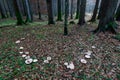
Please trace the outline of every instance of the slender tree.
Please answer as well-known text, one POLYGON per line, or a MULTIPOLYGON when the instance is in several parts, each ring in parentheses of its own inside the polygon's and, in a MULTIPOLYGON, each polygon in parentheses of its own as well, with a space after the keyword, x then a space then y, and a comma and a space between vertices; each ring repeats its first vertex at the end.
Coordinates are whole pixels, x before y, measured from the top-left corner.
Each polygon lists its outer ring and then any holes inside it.
POLYGON ((119 21, 120 21, 120 4, 119 4, 116 14, 116 20, 119 21))
POLYGON ((90 21, 93 22, 97 19, 96 18, 98 10, 100 0, 96 0, 95 6, 92 17, 90 21))
POLYGON ((25 23, 24 22, 21 15, 18 5, 17 0, 13 0, 15 12, 17 20, 17 25, 21 25, 25 23))
POLYGON ((67 28, 68 20, 67 20, 69 12, 69 0, 65 0, 65 15, 64 20, 65 18, 64 25, 64 35, 68 35, 68 29, 67 28))
POLYGON ((52 2, 52 0, 46 0, 47 5, 48 17, 48 24, 55 24, 53 16, 53 15, 52 2))
POLYGON ((57 4, 58 8, 58 16, 57 21, 62 21, 62 17, 61 6, 61 0, 58 0, 58 6, 57 4))
POLYGON ((61 0, 61 6, 62 12, 61 10, 63 16, 65 13, 65 0, 61 0))
POLYGON ((78 19, 80 14, 80 4, 81 0, 77 0, 77 5, 76 16, 75 18, 78 19))
POLYGON ((73 0, 71 0, 71 19, 73 19, 73 0))
POLYGON ((100 17, 100 21, 98 27, 94 32, 95 33, 103 32, 108 31, 113 32, 111 33, 116 33, 115 28, 117 26, 114 26, 115 21, 114 18, 115 12, 117 5, 118 0, 107 0, 107 4, 105 0, 102 0, 102 5, 101 3, 102 6, 100 7, 103 7, 103 10, 101 10, 102 12, 101 11, 102 15, 100 17))
POLYGON ((30 9, 30 5, 28 0, 25 0, 26 12, 27 15, 25 23, 26 22, 32 22, 32 18, 30 9))
POLYGON ((86 0, 81 0, 80 13, 78 24, 81 25, 83 25, 85 22, 85 16, 86 4, 86 0))
POLYGON ((37 0, 38 5, 38 9, 39 19, 42 20, 41 14, 41 10, 40 7, 41 9, 40 4, 40 0, 37 0))

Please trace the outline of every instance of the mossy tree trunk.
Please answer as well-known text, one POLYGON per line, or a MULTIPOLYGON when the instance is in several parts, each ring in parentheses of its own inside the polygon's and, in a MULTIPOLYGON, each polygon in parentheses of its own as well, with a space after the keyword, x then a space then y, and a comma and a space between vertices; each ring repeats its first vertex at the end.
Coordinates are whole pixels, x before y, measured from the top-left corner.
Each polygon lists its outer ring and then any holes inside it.
POLYGON ((94 9, 92 17, 90 21, 92 22, 96 21, 96 18, 98 10, 100 0, 96 0, 95 8, 94 9))
POLYGON ((86 0, 81 0, 80 10, 80 14, 78 24, 80 25, 84 25, 85 21, 85 16, 86 4, 86 0))
POLYGON ((21 25, 25 23, 24 22, 21 15, 20 10, 19 11, 17 0, 13 0, 15 12, 17 20, 17 25, 21 25))
POLYGON ((65 0, 65 15, 64 20, 65 18, 64 23, 64 35, 68 35, 68 31, 67 26, 68 22, 67 18, 68 20, 69 10, 69 0, 65 0))
POLYGON ((58 0, 58 6, 57 4, 58 8, 58 16, 57 21, 62 21, 62 14, 61 10, 62 12, 61 7, 61 0, 58 0))
MULTIPOLYGON (((116 33, 115 27, 117 26, 114 25, 115 23, 114 17, 115 13, 115 8, 116 10, 118 0, 107 0, 107 4, 106 2, 102 4, 104 5, 100 6, 103 7, 103 10, 101 10, 102 12, 101 11, 102 15, 101 14, 100 19, 98 27, 95 31, 94 29, 94 33, 106 32, 107 31, 114 33, 116 33)), ((103 3, 105 0, 102 0, 103 3)))
POLYGON ((80 15, 80 4, 81 0, 77 0, 77 6, 76 15, 75 19, 78 19, 80 15))
POLYGON ((120 3, 116 13, 116 20, 119 21, 120 21, 120 3))
POLYGON ((55 24, 53 16, 53 15, 52 2, 52 0, 46 0, 47 5, 48 17, 48 24, 55 24))

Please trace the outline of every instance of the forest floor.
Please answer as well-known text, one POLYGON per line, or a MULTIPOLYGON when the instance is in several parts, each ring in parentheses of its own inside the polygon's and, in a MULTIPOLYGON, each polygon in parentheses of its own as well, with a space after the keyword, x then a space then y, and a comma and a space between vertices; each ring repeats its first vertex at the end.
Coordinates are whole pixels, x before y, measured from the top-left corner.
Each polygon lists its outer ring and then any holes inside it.
MULTIPOLYGON (((95 35, 90 32, 90 31, 95 29, 98 25, 96 23, 86 24, 83 26, 72 24, 68 26, 69 31, 69 35, 64 37, 63 33, 63 29, 64 27, 62 22, 58 22, 54 25, 47 25, 46 26, 47 22, 35 22, 30 24, 21 26, 13 26, 0 28, 0 80, 120 80, 120 41, 117 40, 112 38, 113 34, 109 33, 104 33, 106 34, 100 33, 99 35, 95 35), (27 64, 25 62, 25 58, 22 57, 23 54, 18 53, 21 51, 26 52, 26 51, 30 53, 26 55, 28 55, 32 58, 34 58, 38 59, 38 62, 27 64), (73 69, 69 69, 63 64, 66 62, 70 63, 71 62, 74 64, 75 68, 73 69), (85 52, 88 52, 86 51, 91 51, 92 53, 90 58, 89 59, 85 58, 85 52), (51 57, 51 59, 49 63, 44 62, 47 57, 51 57), (81 59, 85 59, 88 63, 81 63, 81 59), (20 43, 18 44, 14 43, 20 39, 20 43), (19 47, 23 47, 25 49, 20 50, 19 47)), ((15 23, 10 22, 10 26, 11 24, 13 25, 15 23)), ((0 24, 4 24, 3 22, 0 24)))

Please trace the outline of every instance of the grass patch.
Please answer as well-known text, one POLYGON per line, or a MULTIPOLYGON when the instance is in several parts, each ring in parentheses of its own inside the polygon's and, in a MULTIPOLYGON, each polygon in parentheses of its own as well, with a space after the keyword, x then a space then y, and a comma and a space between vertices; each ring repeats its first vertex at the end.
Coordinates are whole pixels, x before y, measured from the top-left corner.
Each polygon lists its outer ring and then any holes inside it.
POLYGON ((0 21, 0 27, 4 26, 15 25, 16 24, 16 20, 10 19, 7 19, 0 21))
POLYGON ((117 35, 112 38, 114 38, 120 41, 120 34, 117 34, 117 35))

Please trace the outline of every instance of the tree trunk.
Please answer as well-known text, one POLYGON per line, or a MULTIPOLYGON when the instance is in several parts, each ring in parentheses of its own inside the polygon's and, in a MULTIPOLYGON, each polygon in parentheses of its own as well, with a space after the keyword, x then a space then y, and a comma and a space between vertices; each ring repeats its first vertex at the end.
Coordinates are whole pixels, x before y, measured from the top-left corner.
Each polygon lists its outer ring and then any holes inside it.
POLYGON ((61 2, 62 14, 63 16, 65 13, 65 0, 61 0, 61 2))
POLYGON ((61 6, 61 0, 58 0, 58 17, 57 21, 62 21, 62 17, 61 6))
POLYGON ((80 14, 78 23, 79 25, 83 25, 85 22, 85 16, 86 4, 86 0, 81 0, 80 10, 80 14))
POLYGON ((90 21, 93 22, 97 19, 96 18, 98 10, 100 0, 96 0, 96 2, 94 10, 93 15, 90 21))
POLYGON ((3 0, 4 10, 5 8, 5 12, 7 19, 9 17, 8 12, 7 3, 6 5, 6 0, 3 0))
POLYGON ((71 19, 73 19, 73 0, 71 0, 71 19))
POLYGON ((106 2, 105 0, 101 0, 101 3, 100 3, 100 9, 98 14, 98 17, 97 18, 100 19, 101 16, 104 14, 104 11, 106 11, 106 9, 104 9, 104 6, 106 6, 106 4, 105 4, 106 2), (102 13, 103 12, 103 13, 102 13))
POLYGON ((76 19, 78 19, 80 15, 80 2, 82 1, 78 0, 77 1, 77 6, 76 15, 76 19))
POLYGON ((55 24, 53 16, 53 15, 52 2, 52 0, 46 0, 47 5, 48 17, 48 24, 55 24))
POLYGON ((68 31, 67 26, 68 20, 67 20, 69 12, 69 6, 68 8, 69 0, 65 0, 65 15, 64 28, 64 35, 68 35, 68 31))
POLYGON ((1 17, 2 19, 6 18, 6 17, 2 4, 0 0, 0 9, 1 17))
POLYGON ((41 9, 40 4, 40 0, 37 0, 38 5, 38 9, 39 19, 42 20, 41 15, 41 11, 40 7, 41 9))
POLYGON ((15 16, 13 6, 12 1, 7 0, 6 2, 8 6, 10 17, 14 17, 15 16))
POLYGON ((27 15, 25 23, 26 22, 32 22, 32 18, 30 10, 30 6, 28 0, 25 0, 26 12, 27 15))
POLYGON ((53 12, 53 17, 56 16, 57 16, 57 9, 58 11, 57 6, 57 1, 59 0, 52 0, 52 9, 54 13, 53 12))
MULTIPOLYGON (((98 27, 94 32, 95 33, 103 32, 108 31, 113 32, 111 33, 116 33, 115 28, 117 26, 114 26, 115 20, 114 21, 115 9, 116 9, 118 0, 108 0, 106 4, 106 2, 102 4, 105 5, 100 7, 103 7, 103 10, 101 10, 102 12, 101 11, 102 15, 100 17, 100 21, 98 27)), ((105 0, 102 0, 103 3, 105 0)))
POLYGON ((21 25, 24 24, 20 11, 18 5, 17 0, 13 0, 15 12, 17 20, 17 25, 21 25))
POLYGON ((116 13, 116 20, 119 21, 120 21, 120 3, 116 13))

